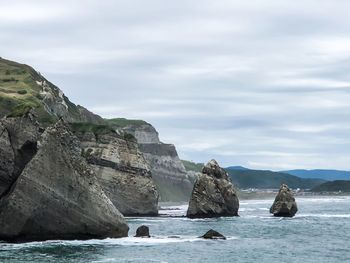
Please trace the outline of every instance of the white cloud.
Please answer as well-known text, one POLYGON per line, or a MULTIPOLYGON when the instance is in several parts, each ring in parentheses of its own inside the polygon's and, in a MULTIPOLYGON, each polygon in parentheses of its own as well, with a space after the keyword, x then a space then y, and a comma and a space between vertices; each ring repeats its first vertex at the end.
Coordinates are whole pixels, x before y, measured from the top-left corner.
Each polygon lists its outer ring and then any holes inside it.
POLYGON ((98 0, 78 1, 16 1, 2 3, 0 13, 0 30, 1 56, 32 65, 63 90, 74 102, 84 105, 105 117, 124 117, 148 120, 158 129, 163 140, 176 145, 181 157, 203 162, 214 157, 224 165, 237 164, 266 169, 313 168, 327 168, 350 169, 349 125, 350 115, 350 78, 348 70, 350 66, 350 20, 348 13, 350 2, 345 0, 333 1, 329 0, 283 1, 274 0, 254 1, 194 1, 188 0, 170 1, 152 0, 147 2, 134 0, 126 1, 98 0))

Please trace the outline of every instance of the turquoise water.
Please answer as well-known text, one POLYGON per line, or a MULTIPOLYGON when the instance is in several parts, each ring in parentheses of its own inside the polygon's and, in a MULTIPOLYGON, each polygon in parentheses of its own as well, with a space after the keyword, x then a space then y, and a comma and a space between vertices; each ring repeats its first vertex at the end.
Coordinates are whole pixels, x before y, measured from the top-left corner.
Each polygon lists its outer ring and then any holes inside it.
POLYGON ((16 244, 0 243, 0 262, 65 262, 69 263, 84 262, 174 262, 178 263, 185 262, 311 262, 350 262, 350 197, 323 197, 297 198, 299 211, 296 217, 284 219, 271 217, 268 210, 273 200, 257 200, 241 201, 240 217, 234 218, 203 219, 191 220, 181 217, 174 217, 183 215, 186 209, 186 205, 170 206, 165 206, 161 212, 164 216, 153 218, 128 218, 131 237, 139 225, 145 224, 150 227, 152 238, 146 239, 132 237, 120 239, 115 239, 80 241, 56 241, 16 244), (229 238, 225 241, 202 240, 195 237, 205 233, 211 227, 229 238))

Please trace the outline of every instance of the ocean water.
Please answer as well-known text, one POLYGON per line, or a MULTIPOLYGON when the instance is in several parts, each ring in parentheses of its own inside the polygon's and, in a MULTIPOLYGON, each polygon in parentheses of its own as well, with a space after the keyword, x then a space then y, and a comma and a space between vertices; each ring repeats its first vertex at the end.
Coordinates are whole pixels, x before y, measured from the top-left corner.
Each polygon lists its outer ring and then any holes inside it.
POLYGON ((185 215, 186 205, 163 205, 160 217, 142 218, 128 218, 130 229, 129 236, 134 235, 136 228, 142 224, 149 225, 152 239, 130 237, 119 239, 91 240, 87 241, 58 241, 36 242, 21 244, 0 243, 0 262, 62 262, 69 263, 92 262, 96 263, 111 262, 174 262, 178 263, 187 262, 279 262, 350 262, 350 197, 316 197, 302 198, 297 198, 299 211, 294 218, 275 218, 269 214, 269 208, 274 200, 241 200, 240 205, 240 217, 231 218, 201 219, 191 220, 180 216, 185 215), (211 228, 217 230, 226 236, 228 240, 205 240, 197 238, 211 228))

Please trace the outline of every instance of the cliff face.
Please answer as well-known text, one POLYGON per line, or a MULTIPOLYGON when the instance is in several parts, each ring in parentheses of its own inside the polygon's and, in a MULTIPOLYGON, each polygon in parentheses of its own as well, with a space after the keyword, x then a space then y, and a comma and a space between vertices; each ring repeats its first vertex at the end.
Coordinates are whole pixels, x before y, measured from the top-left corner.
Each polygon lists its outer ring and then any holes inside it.
MULTIPOLYGON (((31 151, 24 151, 22 145, 22 159, 26 162, 16 162, 18 157, 14 154, 14 165, 13 171, 19 171, 11 177, 7 186, 0 199, 0 239, 10 241, 25 241, 55 239, 81 239, 115 237, 127 236, 128 227, 123 217, 103 191, 93 171, 81 155, 80 142, 63 122, 59 122, 48 128, 41 134, 36 144, 31 146, 31 151)), ((33 137, 26 137, 30 132, 26 134, 17 129, 10 132, 12 138, 18 138, 15 143, 11 139, 11 144, 14 150, 21 145, 23 141, 30 142, 33 137)), ((12 123, 22 123, 21 119, 11 118, 12 123)), ((8 143, 4 149, 8 151, 8 143)))
POLYGON ((83 155, 94 170, 100 183, 104 190, 113 203, 123 214, 128 216, 143 215, 158 215, 158 191, 153 181, 151 171, 138 147, 137 143, 134 141, 127 140, 113 132, 98 134, 90 132, 84 133, 76 132, 82 143, 83 155))
POLYGON ((161 201, 185 201, 189 200, 193 185, 192 180, 187 173, 185 168, 178 156, 175 146, 171 144, 164 144, 159 139, 158 133, 153 126, 145 122, 137 123, 132 123, 132 120, 130 123, 121 128, 117 126, 114 128, 121 129, 125 132, 133 135, 137 139, 140 150, 143 154, 148 164, 151 168, 151 171, 159 192, 161 201))

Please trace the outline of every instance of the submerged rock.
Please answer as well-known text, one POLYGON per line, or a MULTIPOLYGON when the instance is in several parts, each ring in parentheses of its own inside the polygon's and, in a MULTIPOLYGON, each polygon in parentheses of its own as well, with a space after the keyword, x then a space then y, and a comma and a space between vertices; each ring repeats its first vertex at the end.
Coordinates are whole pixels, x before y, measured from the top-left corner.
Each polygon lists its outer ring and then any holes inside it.
POLYGON ((296 201, 295 203, 295 198, 293 197, 292 192, 288 187, 287 185, 283 184, 282 184, 273 204, 270 209, 270 214, 271 212, 274 216, 281 217, 293 217, 296 213, 298 211, 296 201))
POLYGON ((225 170, 221 168, 215 160, 212 160, 205 165, 202 173, 196 181, 194 186, 187 213, 187 217, 192 218, 218 217, 223 216, 238 216, 239 202, 236 192, 225 170))
POLYGON ((144 225, 141 226, 137 228, 135 237, 144 237, 149 238, 150 236, 149 231, 149 227, 148 227, 144 225))
POLYGON ((78 139, 72 134, 63 122, 59 122, 53 126, 46 129, 38 143, 37 152, 25 167, 8 192, 0 199, 0 240, 12 241, 34 241, 54 239, 82 239, 116 237, 126 237, 128 232, 128 227, 124 218, 103 191, 93 171, 81 156, 81 150, 78 139))
POLYGON ((218 232, 212 229, 209 230, 209 231, 204 234, 204 235, 200 237, 206 239, 219 239, 226 240, 226 237, 218 232))

